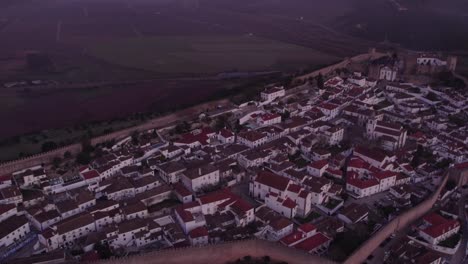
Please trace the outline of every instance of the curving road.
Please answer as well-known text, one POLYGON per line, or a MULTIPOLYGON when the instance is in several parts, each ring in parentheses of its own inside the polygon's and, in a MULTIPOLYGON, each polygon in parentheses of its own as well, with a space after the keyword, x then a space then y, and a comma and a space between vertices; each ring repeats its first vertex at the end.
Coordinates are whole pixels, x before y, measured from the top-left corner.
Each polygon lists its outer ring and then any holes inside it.
POLYGON ((452 257, 450 263, 453 264, 457 264, 462 263, 466 255, 466 251, 468 242, 468 227, 467 218, 465 212, 465 203, 466 205, 468 191, 464 190, 462 190, 462 196, 459 201, 458 203, 459 209, 459 218, 461 223, 462 235, 462 240, 460 245, 457 251, 456 252, 452 257))

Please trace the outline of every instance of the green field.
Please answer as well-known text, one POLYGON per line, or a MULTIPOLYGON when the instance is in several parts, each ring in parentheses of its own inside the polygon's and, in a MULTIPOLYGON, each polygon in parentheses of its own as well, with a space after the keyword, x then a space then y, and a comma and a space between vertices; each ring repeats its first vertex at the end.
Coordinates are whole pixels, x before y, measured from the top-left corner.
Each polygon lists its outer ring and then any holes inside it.
POLYGON ((183 36, 171 37, 154 37, 126 38, 107 40, 96 40, 86 41, 89 54, 109 62, 123 66, 147 70, 162 73, 214 73, 230 71, 297 70, 298 67, 311 67, 331 63, 339 58, 304 47, 251 36, 207 36, 201 37, 183 36))

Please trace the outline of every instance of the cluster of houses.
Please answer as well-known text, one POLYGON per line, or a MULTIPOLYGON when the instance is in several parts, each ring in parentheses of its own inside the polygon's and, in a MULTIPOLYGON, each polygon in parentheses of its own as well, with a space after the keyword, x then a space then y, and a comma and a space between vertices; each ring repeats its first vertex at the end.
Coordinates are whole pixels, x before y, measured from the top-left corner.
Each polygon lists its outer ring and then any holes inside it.
MULTIPOLYGON (((414 156, 419 151, 429 152, 435 162, 462 163, 468 158, 468 127, 453 124, 449 116, 467 110, 468 103, 464 94, 428 87, 417 87, 411 84, 395 83, 391 72, 380 78, 390 82, 378 82, 359 73, 333 77, 326 81, 323 89, 311 89, 292 95, 282 87, 271 87, 260 93, 261 100, 233 109, 232 113, 241 129, 234 131, 228 123, 224 129, 215 130, 206 124, 168 140, 153 131, 139 133, 137 142, 131 138, 124 139, 110 148, 104 148, 91 162, 68 173, 60 174, 42 166, 28 168, 0 177, 0 221, 4 227, 0 236, 0 246, 12 248, 32 236, 38 236, 35 252, 79 249, 92 253, 97 243, 108 245, 114 252, 144 249, 151 246, 158 248, 205 245, 222 241, 252 237, 270 240, 314 254, 324 255, 336 235, 358 223, 368 221, 371 206, 357 201, 365 197, 386 193, 393 196, 402 205, 410 205, 410 197, 418 194, 418 190, 409 185, 440 179, 442 170, 426 160, 415 161, 414 156)), ((419 235, 430 243, 436 244, 459 231, 459 223, 436 215, 425 217, 419 235)))

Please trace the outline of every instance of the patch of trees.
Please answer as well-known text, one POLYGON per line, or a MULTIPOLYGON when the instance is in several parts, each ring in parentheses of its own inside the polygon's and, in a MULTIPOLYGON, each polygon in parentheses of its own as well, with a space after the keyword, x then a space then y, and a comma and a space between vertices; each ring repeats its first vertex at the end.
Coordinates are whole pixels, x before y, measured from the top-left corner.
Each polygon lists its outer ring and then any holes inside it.
POLYGON ((316 80, 318 88, 322 90, 323 88, 324 90, 324 79, 322 74, 320 73, 319 73, 316 78, 316 80))
POLYGON ((58 148, 58 144, 56 142, 52 141, 47 141, 43 143, 41 147, 41 151, 44 152, 50 151, 55 149, 58 148))
POLYGON ((448 118, 450 122, 458 126, 459 127, 465 126, 465 125, 467 121, 463 116, 459 115, 449 115, 448 118))
POLYGON ((465 88, 465 84, 464 81, 454 76, 452 72, 441 72, 440 74, 439 72, 438 78, 441 84, 445 86, 452 87, 456 89, 461 89, 465 88))
POLYGON ((214 129, 217 131, 229 126, 228 119, 229 118, 225 115, 221 115, 217 117, 214 123, 214 129))
POLYGON ((453 161, 450 159, 444 158, 446 159, 443 159, 435 164, 435 167, 439 169, 445 169, 449 167, 449 166, 453 161))
POLYGON ((350 230, 337 234, 337 235, 331 244, 329 250, 329 255, 332 260, 339 261, 343 261, 350 255, 364 242, 369 238, 371 231, 371 226, 363 225, 358 225, 355 226, 354 230, 350 230), (352 243, 349 242, 352 241, 352 243))
POLYGON ((82 143, 82 152, 81 152, 77 155, 76 160, 77 163, 82 165, 86 165, 90 163, 92 159, 92 153, 94 152, 95 148, 91 145, 90 140, 84 140, 82 143))
POLYGON ((281 113, 281 117, 283 121, 289 119, 290 117, 290 112, 288 111, 284 111, 286 112, 281 113))
POLYGON ((426 98, 432 101, 438 101, 439 99, 437 95, 433 92, 429 92, 426 96, 426 98))
POLYGON ((411 166, 415 168, 416 167, 423 163, 425 161, 431 163, 435 163, 435 161, 433 153, 430 152, 420 145, 418 145, 417 151, 416 151, 410 164, 411 166))
POLYGON ((453 190, 457 185, 457 183, 453 180, 449 179, 451 180, 448 180, 445 186, 445 188, 449 191, 453 190))
POLYGON ((108 244, 107 243, 99 242, 94 245, 94 250, 96 250, 98 254, 101 259, 108 259, 113 256, 112 252, 108 244))
POLYGON ((189 123, 187 121, 183 121, 183 122, 177 124, 175 128, 174 127, 174 131, 176 134, 180 134, 185 133, 189 131, 191 127, 189 123))

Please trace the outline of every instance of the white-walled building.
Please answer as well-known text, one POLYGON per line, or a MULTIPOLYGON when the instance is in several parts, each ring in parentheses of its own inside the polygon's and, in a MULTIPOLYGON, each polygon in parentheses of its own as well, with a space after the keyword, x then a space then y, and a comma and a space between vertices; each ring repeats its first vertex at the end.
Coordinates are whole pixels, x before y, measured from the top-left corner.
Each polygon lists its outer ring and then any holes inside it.
POLYGON ((197 192, 201 190, 205 187, 215 185, 219 183, 220 179, 220 172, 217 168, 210 164, 197 168, 185 171, 181 175, 181 181, 190 191, 197 192))
POLYGON ((279 98, 285 96, 285 91, 283 87, 272 87, 274 88, 266 89, 266 90, 261 92, 261 97, 263 101, 272 101, 277 98, 279 98))
POLYGON ((367 124, 367 133, 370 139, 377 139, 381 140, 382 148, 391 151, 401 148, 406 144, 407 132, 402 126, 395 124, 385 122, 372 119, 370 119, 367 124))
POLYGON ((311 175, 316 177, 320 177, 324 174, 326 170, 329 166, 328 160, 317 160, 319 161, 314 161, 310 164, 307 167, 307 172, 311 175))
POLYGON ((265 196, 265 204, 271 209, 277 212, 283 216, 287 218, 292 219, 296 216, 297 212, 297 206, 296 202, 292 200, 288 197, 284 198, 280 197, 277 193, 270 193, 265 196))
POLYGON ((392 82, 396 80, 397 78, 398 71, 398 67, 393 67, 385 66, 381 68, 379 74, 379 79, 382 80, 390 81, 392 82))
POLYGON ((235 136, 230 130, 226 129, 221 129, 218 133, 218 139, 221 143, 226 144, 231 144, 235 142, 235 136))
POLYGON ((18 216, 14 215, 7 219, 1 223, 0 236, 0 247, 7 247, 11 245, 24 239, 30 232, 30 225, 28 219, 24 215, 18 216))
POLYGON ((256 121, 259 126, 268 126, 276 124, 281 123, 281 119, 282 119, 280 115, 272 113, 265 113, 257 116, 256 117, 256 121))
POLYGON ((328 118, 328 119, 332 119, 338 116, 339 112, 340 106, 335 104, 329 103, 322 103, 317 106, 317 108, 321 110, 328 118))
POLYGON ((431 244, 436 245, 453 235, 460 231, 460 223, 456 220, 451 219, 447 219, 443 217, 436 213, 432 213, 427 215, 423 218, 423 223, 424 221, 423 227, 421 227, 419 231, 419 235, 431 244))
POLYGON ((18 213, 16 205, 12 204, 0 204, 0 222, 1 222, 17 214, 18 213))
POLYGON ((270 172, 264 171, 260 171, 257 175, 255 179, 249 184, 249 192, 252 197, 259 200, 264 200, 267 195, 273 193, 277 194, 281 196, 285 193, 290 183, 289 179, 270 172))
POLYGON ((246 145, 250 148, 254 148, 263 145, 268 142, 268 138, 266 134, 267 133, 263 133, 255 131, 246 131, 238 134, 237 138, 237 142, 240 144, 246 145))
POLYGON ((194 229, 189 232, 189 239, 192 246, 206 245, 209 241, 209 237, 207 229, 203 226, 202 226, 194 229))

